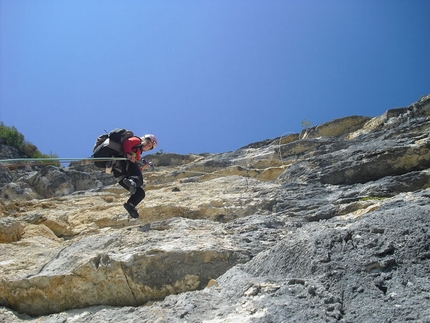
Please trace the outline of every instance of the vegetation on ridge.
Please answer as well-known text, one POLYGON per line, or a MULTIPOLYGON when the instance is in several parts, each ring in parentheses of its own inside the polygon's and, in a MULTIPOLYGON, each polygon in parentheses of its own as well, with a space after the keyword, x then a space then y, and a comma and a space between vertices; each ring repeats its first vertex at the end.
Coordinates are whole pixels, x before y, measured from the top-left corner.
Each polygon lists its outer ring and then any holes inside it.
POLYGON ((25 140, 24 135, 17 130, 15 126, 10 126, 12 127, 7 126, 2 122, 0 122, 0 140, 2 139, 6 144, 17 148, 25 157, 32 158, 55 158, 59 157, 55 154, 51 153, 48 155, 41 153, 37 147, 33 144, 25 140))

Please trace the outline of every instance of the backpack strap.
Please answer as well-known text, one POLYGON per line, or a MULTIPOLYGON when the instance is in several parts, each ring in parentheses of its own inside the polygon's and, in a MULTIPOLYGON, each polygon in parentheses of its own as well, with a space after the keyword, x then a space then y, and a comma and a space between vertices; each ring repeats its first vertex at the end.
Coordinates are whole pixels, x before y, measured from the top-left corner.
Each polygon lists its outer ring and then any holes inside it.
POLYGON ((133 137, 139 138, 140 142, 141 143, 132 147, 133 149, 137 148, 135 149, 140 149, 142 153, 143 149, 142 151, 143 147, 143 143, 140 137, 135 136, 133 137))

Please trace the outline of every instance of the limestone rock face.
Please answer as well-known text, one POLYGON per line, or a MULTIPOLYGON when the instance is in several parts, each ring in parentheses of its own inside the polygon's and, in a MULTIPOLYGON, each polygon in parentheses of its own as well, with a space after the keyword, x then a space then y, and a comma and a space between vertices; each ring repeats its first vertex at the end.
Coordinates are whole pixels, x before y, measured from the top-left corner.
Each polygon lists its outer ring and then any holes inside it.
POLYGON ((250 257, 226 238, 221 241, 212 234, 220 230, 207 221, 193 222, 190 228, 188 220, 178 218, 167 223, 159 223, 145 226, 135 226, 119 230, 106 229, 99 233, 84 237, 73 242, 53 245, 51 251, 54 255, 40 268, 26 272, 25 279, 12 279, 3 281, 0 290, 3 300, 19 312, 23 312, 32 315, 40 315, 63 311, 67 309, 101 304, 119 306, 134 306, 143 304, 151 300, 161 299, 169 295, 202 288, 212 279, 221 275, 235 264, 247 262, 250 257), (163 231, 168 228, 175 231, 176 236, 164 236, 163 231), (204 247, 197 244, 201 238, 205 241, 204 247), (174 243, 179 236, 183 240, 179 243, 174 243))
POLYGON ((40 166, 0 167, 0 321, 11 322, 361 322, 430 322, 429 242, 430 232, 430 95, 409 106, 391 110, 375 118, 353 116, 339 119, 305 130, 301 133, 250 144, 235 151, 218 154, 181 155, 161 153, 145 157, 156 165, 155 171, 144 171, 146 198, 138 207, 140 219, 130 219, 122 205, 129 195, 109 175, 84 162, 74 163, 67 167, 40 166))
POLYGON ((6 243, 18 241, 21 239, 22 235, 22 228, 20 222, 15 220, 14 218, 6 217, 4 218, 0 218, 0 243, 6 243))

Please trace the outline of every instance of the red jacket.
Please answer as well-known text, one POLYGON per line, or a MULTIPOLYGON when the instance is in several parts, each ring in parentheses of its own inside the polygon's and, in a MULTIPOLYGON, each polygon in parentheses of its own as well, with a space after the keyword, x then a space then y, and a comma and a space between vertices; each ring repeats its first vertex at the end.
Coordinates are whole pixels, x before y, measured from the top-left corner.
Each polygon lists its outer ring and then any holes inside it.
POLYGON ((136 160, 140 160, 141 150, 141 145, 142 143, 140 138, 138 137, 130 137, 124 141, 123 146, 124 155, 127 156, 127 154, 131 154, 135 153, 136 155, 136 160))

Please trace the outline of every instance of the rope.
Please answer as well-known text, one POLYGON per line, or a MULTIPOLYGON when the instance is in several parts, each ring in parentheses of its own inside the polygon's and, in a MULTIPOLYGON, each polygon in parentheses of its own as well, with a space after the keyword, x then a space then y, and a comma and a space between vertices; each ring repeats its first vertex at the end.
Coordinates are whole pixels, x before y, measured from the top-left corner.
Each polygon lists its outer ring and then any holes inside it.
POLYGON ((19 166, 21 162, 21 164, 27 165, 33 163, 58 162, 60 163, 76 161, 87 161, 91 162, 100 161, 105 161, 126 160, 126 157, 97 157, 99 158, 92 157, 89 158, 24 158, 4 159, 0 160, 0 167, 19 166))
MULTIPOLYGON (((0 168, 3 167, 19 166, 26 165, 42 163, 47 162, 59 162, 84 161, 92 162, 99 161, 115 161, 128 160, 124 157, 99 157, 97 158, 93 157, 91 158, 24 158, 6 159, 0 160, 0 168)), ((226 176, 221 174, 216 174, 208 172, 188 171, 189 170, 178 169, 173 172, 184 173, 190 173, 204 175, 209 175, 223 177, 226 176)))
MULTIPOLYGON (((99 161, 115 161, 128 160, 124 157, 99 157, 97 158, 93 157, 91 158, 26 158, 4 159, 0 160, 0 167, 6 167, 23 165, 23 164, 27 165, 31 163, 56 162, 86 161, 92 162, 99 161)), ((188 171, 189 170, 178 169, 173 172, 191 173, 203 175, 208 174, 206 175, 218 176, 222 177, 226 175, 216 174, 208 172, 188 171)))
POLYGON ((26 161, 24 162, 31 161, 80 161, 84 160, 97 161, 121 160, 126 160, 126 158, 124 157, 97 157, 99 158, 94 157, 90 157, 88 158, 22 158, 6 159, 0 160, 0 163, 9 162, 13 162, 18 161, 16 162, 21 162, 26 161))
POLYGON ((175 172, 180 173, 190 173, 204 175, 209 175, 214 176, 225 177, 226 175, 221 174, 217 174, 208 172, 204 172, 200 171, 201 172, 194 171, 190 171, 184 170, 178 169, 180 170, 174 170, 173 173, 175 172))

